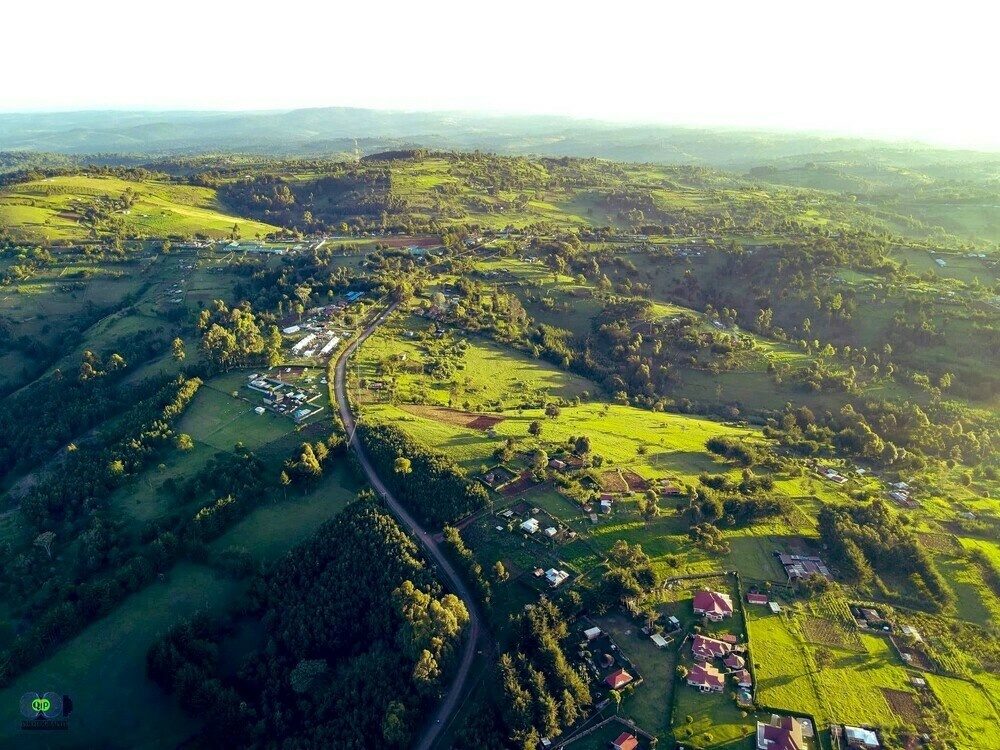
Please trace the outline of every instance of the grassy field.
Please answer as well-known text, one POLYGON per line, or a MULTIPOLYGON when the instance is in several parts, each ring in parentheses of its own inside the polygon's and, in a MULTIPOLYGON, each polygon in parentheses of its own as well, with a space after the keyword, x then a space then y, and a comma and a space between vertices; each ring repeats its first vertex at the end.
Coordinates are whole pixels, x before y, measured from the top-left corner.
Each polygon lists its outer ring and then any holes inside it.
POLYGON ((757 677, 757 694, 760 701, 769 707, 795 711, 805 711, 815 716, 822 722, 827 713, 817 691, 815 668, 804 652, 803 645, 786 613, 776 615, 753 608, 748 608, 748 626, 750 650, 757 677))
POLYGON ((110 615, 87 628, 51 658, 20 677, 0 693, 0 701, 7 707, 9 720, 0 723, 0 745, 7 747, 33 747, 174 748, 199 727, 174 702, 144 676, 146 650, 171 624, 201 608, 221 614, 240 589, 240 585, 196 564, 181 563, 170 572, 166 582, 154 584, 129 598, 110 615), (27 691, 43 692, 51 690, 70 695, 75 703, 68 732, 46 732, 44 737, 22 733, 13 718, 19 696, 27 691))
POLYGON ((958 747, 964 750, 975 750, 1000 747, 997 735, 997 729, 1000 725, 1000 715, 981 687, 967 681, 936 675, 926 675, 928 685, 945 707, 950 717, 959 741, 958 747))
POLYGON ((297 489, 289 491, 284 499, 279 498, 255 510, 247 517, 235 525, 210 545, 211 550, 222 551, 232 546, 245 548, 255 559, 266 563, 279 557, 295 545, 305 540, 324 522, 341 511, 355 496, 357 489, 342 466, 331 466, 324 471, 324 475, 319 484, 305 494, 297 489))
POLYGON ((451 405, 474 409, 505 403, 515 406, 522 401, 531 403, 547 397, 571 399, 595 388, 585 379, 551 367, 541 366, 539 362, 521 353, 477 337, 461 340, 450 335, 441 340, 432 338, 434 323, 415 316, 396 316, 367 340, 352 365, 352 376, 369 379, 382 377, 386 370, 384 363, 392 359, 399 363, 389 375, 395 379, 397 397, 404 402, 418 398, 427 404, 451 405), (451 377, 440 379, 424 374, 442 359, 450 361, 455 368, 451 377))
POLYGON ((111 177, 77 175, 73 176, 59 176, 12 186, 0 192, 0 223, 6 224, 12 233, 25 239, 83 240, 88 238, 91 229, 80 221, 84 208, 96 201, 119 198, 127 189, 135 191, 139 197, 127 213, 116 213, 130 232, 153 237, 205 235, 220 238, 229 236, 234 224, 239 224, 241 235, 246 237, 273 232, 277 227, 232 216, 220 205, 212 189, 151 180, 131 182, 111 177))

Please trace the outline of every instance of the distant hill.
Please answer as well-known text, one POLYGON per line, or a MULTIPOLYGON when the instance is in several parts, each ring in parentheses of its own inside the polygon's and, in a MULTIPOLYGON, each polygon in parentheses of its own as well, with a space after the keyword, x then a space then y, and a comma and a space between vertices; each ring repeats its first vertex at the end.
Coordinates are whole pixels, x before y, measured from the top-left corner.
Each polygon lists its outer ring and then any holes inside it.
POLYGON ((895 164, 983 160, 983 154, 932 148, 918 144, 904 144, 817 135, 639 125, 633 126, 552 116, 514 117, 447 112, 422 113, 340 108, 260 112, 134 112, 94 111, 59 113, 0 114, 0 151, 30 151, 69 155, 96 154, 141 154, 159 156, 213 153, 245 153, 284 156, 332 156, 421 146, 438 149, 486 150, 498 153, 607 158, 620 161, 694 164, 741 171, 764 164, 799 162, 835 155, 838 160, 867 157, 879 151, 895 164))

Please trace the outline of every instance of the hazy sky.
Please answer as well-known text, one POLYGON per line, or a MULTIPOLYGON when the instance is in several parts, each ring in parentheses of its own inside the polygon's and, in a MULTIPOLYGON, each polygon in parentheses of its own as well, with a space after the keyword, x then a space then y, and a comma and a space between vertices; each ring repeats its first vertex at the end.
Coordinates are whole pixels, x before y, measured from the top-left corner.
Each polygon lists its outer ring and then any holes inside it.
POLYGON ((937 3, 872 0, 865 2, 733 2, 504 0, 455 2, 362 0, 344 2, 173 0, 164 3, 59 1, 5 4, 0 111, 96 109, 276 109, 329 106, 563 114, 609 120, 814 130, 893 138, 912 138, 940 144, 1000 148, 996 79, 1000 66, 995 40, 1000 13, 990 1, 937 3))

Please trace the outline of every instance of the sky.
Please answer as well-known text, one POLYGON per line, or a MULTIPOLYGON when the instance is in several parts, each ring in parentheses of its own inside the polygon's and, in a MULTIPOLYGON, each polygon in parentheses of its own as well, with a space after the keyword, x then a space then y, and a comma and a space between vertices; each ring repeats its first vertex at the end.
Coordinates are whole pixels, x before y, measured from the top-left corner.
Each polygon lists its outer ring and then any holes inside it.
POLYGON ((610 121, 799 130, 892 139, 909 139, 947 146, 1000 149, 996 75, 1000 68, 994 38, 1000 11, 993 2, 802 1, 784 2, 586 0, 414 1, 361 0, 357 3, 290 0, 173 0, 169 3, 48 1, 5 5, 0 112, 108 109, 176 110, 258 110, 332 106, 522 114, 559 114, 610 121))

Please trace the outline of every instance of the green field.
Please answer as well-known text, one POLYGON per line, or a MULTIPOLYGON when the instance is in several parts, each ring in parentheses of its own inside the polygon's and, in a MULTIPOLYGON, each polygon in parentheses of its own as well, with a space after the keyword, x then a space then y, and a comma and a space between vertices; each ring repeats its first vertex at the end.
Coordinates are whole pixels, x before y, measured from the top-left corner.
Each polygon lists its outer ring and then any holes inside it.
POLYGON ((805 654, 802 641, 793 630, 787 613, 776 615, 752 607, 747 609, 750 652, 756 672, 758 700, 762 703, 773 708, 810 713, 822 722, 827 715, 819 694, 815 667, 805 654))
POLYGON ((996 697, 991 701, 980 686, 962 680, 936 675, 926 675, 928 685, 947 710, 957 734, 959 742, 958 746, 964 750, 976 750, 1000 747, 997 730, 1000 725, 1000 716, 995 705, 996 697))
POLYGON ((131 182, 111 177, 78 175, 74 176, 60 176, 15 185, 0 192, 0 221, 25 239, 83 240, 88 238, 91 229, 80 221, 83 208, 96 200, 116 199, 128 189, 137 192, 139 197, 127 214, 117 212, 129 232, 142 236, 159 237, 174 235, 186 237, 198 234, 217 238, 228 237, 235 223, 239 225, 242 236, 251 237, 276 231, 276 227, 232 216, 220 205, 213 189, 171 183, 152 179, 141 182, 131 182))
POLYGON ((272 561, 306 539, 324 522, 338 513, 354 498, 357 490, 343 466, 330 466, 319 483, 305 493, 296 488, 288 491, 285 497, 276 497, 234 525, 209 546, 214 551, 223 551, 230 547, 244 548, 256 559, 265 563, 272 561))
POLYGON ((50 658, 17 679, 0 694, 0 702, 14 708, 25 691, 45 692, 51 690, 70 695, 74 703, 69 732, 47 732, 44 738, 21 732, 18 723, 10 719, 0 724, 0 745, 7 747, 37 747, 174 748, 199 727, 174 702, 144 676, 146 650, 170 625, 200 609, 221 614, 242 587, 197 564, 180 563, 169 573, 166 582, 154 584, 130 597, 110 615, 88 627, 50 658))

